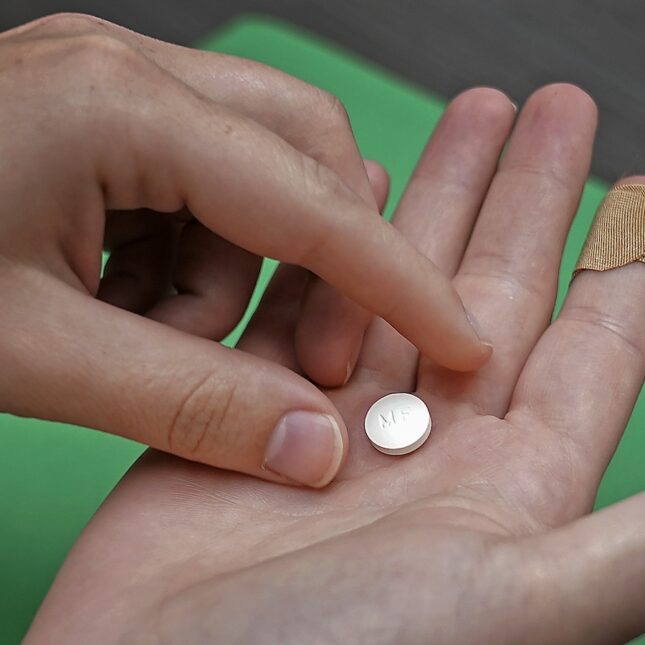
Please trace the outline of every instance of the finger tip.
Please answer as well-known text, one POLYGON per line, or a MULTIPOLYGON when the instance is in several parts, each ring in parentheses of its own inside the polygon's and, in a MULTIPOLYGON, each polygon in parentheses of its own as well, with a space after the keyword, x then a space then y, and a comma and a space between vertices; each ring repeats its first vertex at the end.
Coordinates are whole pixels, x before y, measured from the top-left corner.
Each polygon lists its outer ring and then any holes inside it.
POLYGON ((320 387, 332 389, 344 386, 348 382, 351 377, 351 370, 348 362, 338 361, 329 361, 325 364, 318 363, 309 355, 305 352, 304 356, 309 356, 306 358, 300 356, 299 360, 302 370, 310 380, 320 387))
POLYGON ((467 112, 476 111, 484 116, 488 120, 505 119, 512 118, 517 111, 517 106, 506 93, 499 89, 488 86, 477 86, 463 91, 454 98, 450 105, 451 109, 456 110, 463 110, 467 112))
POLYGON ((365 169, 370 179, 389 179, 389 174, 387 170, 384 165, 380 162, 376 160, 368 159, 363 159, 365 169))
POLYGON ((473 362, 473 367, 469 371, 475 371, 485 366, 489 362, 492 357, 494 350, 493 344, 489 341, 480 339, 477 351, 476 356, 473 362))
POLYGON ((645 175, 631 175, 622 178, 615 183, 615 187, 619 187, 624 186, 636 184, 645 184, 645 175))
POLYGON ((491 359, 494 352, 494 348, 493 344, 489 341, 480 341, 481 347, 480 353, 481 357, 480 362, 477 369, 487 364, 491 359))
POLYGON ((343 333, 339 333, 338 328, 335 324, 326 325, 316 318, 310 319, 303 315, 296 330, 295 345, 296 353, 300 366, 305 374, 320 387, 329 388, 335 388, 345 386, 350 379, 355 367, 362 344, 364 325, 343 325, 343 333))
POLYGON ((529 113, 535 113, 543 117, 551 117, 568 123, 572 121, 582 122, 596 126, 598 118, 598 108, 594 99, 586 90, 572 83, 556 82, 544 86, 538 89, 529 96, 525 105, 525 110, 529 113))
POLYGON ((472 351, 465 352, 461 352, 456 356, 452 356, 450 359, 443 361, 445 367, 452 371, 465 373, 477 371, 486 365, 493 355, 493 344, 487 341, 477 340, 472 347, 472 351))
POLYGON ((385 207, 389 193, 390 187, 390 175, 384 166, 378 162, 370 160, 364 160, 365 169, 376 201, 379 209, 382 213, 385 207))

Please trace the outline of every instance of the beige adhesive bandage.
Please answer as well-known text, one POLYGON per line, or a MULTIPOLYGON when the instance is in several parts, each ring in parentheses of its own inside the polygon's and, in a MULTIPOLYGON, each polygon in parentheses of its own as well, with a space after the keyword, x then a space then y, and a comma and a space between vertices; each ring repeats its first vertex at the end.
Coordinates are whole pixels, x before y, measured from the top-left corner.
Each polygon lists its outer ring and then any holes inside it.
POLYGON ((588 269, 602 271, 623 266, 636 261, 645 262, 645 184, 625 184, 616 186, 610 190, 598 210, 579 259, 573 273, 574 278, 580 270, 588 269))

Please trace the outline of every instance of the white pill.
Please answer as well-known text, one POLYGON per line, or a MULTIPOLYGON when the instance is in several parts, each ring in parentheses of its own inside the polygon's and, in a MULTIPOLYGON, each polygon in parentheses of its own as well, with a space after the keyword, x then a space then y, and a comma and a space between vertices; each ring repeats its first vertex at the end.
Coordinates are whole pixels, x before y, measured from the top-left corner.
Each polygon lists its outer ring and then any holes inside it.
POLYGON ((426 440, 430 434, 432 422, 428 408, 422 400, 410 393, 394 393, 385 396, 375 402, 367 412, 365 420, 365 431, 372 445, 381 452, 392 455, 401 455, 409 453, 420 447, 426 440))

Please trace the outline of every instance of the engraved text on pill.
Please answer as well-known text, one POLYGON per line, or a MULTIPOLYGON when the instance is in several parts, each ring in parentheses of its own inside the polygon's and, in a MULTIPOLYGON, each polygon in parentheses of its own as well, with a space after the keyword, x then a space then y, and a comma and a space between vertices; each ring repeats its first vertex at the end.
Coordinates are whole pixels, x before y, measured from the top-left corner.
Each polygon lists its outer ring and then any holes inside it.
MULTIPOLYGON (((396 410, 390 410, 388 415, 379 414, 380 425, 382 429, 385 429, 392 425, 397 425, 397 415, 395 414, 396 410)), ((398 410, 399 422, 405 423, 407 417, 410 413, 410 408, 407 406, 401 408, 398 410)))

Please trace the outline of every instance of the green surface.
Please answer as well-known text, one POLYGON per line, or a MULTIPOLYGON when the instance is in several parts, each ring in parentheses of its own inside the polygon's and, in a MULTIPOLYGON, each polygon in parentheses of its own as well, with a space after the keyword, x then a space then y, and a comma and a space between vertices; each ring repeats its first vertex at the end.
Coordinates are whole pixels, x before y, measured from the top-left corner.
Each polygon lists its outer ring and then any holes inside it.
MULTIPOLYGON (((141 451, 137 444, 96 432, 62 425, 22 419, 0 415, 0 519, 0 645, 18 643, 69 548, 102 500, 141 451)), ((392 197, 389 211, 398 199, 429 134, 440 116, 444 102, 405 84, 346 52, 272 21, 250 18, 236 22, 200 46, 260 60, 334 92, 347 107, 364 156, 382 161, 392 174, 392 197)), ((639 432, 645 423, 645 397, 641 396, 640 403, 602 485, 598 500, 601 506, 645 489, 645 470, 641 467, 645 452, 645 434, 639 432)), ((566 251, 561 284, 564 288, 594 211, 607 186, 592 180, 588 185, 566 251)), ((267 265, 264 271, 263 284, 272 268, 267 265)))

